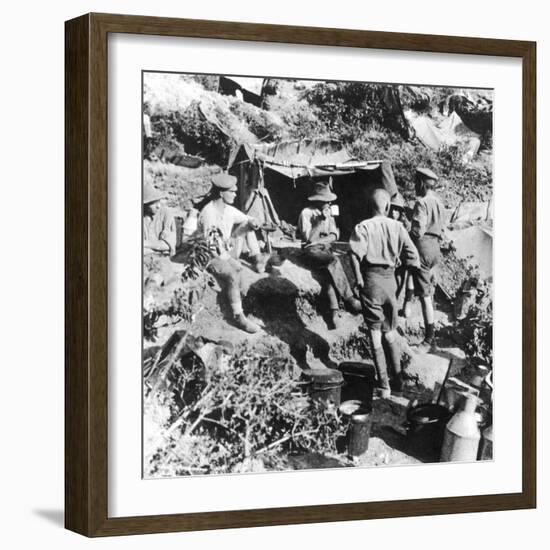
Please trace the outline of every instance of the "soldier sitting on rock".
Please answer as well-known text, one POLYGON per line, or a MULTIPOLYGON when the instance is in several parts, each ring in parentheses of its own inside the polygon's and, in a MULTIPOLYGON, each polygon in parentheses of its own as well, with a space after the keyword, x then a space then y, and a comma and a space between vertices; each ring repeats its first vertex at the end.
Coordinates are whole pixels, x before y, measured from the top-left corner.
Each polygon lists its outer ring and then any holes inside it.
POLYGON ((382 342, 383 335, 389 347, 389 356, 392 369, 394 392, 402 392, 401 361, 401 352, 397 340, 397 314, 395 269, 400 258, 403 265, 413 268, 419 268, 418 253, 403 225, 398 221, 388 217, 390 206, 390 194, 383 189, 376 189, 372 196, 373 217, 363 221, 356 226, 350 238, 350 246, 352 253, 352 260, 360 293, 364 318, 369 330, 374 361, 376 369, 380 396, 387 398, 391 392, 385 353, 382 342))
POLYGON ((241 289, 241 274, 243 267, 238 260, 246 245, 254 268, 259 273, 264 273, 268 255, 261 253, 255 232, 258 227, 258 222, 231 205, 235 202, 237 190, 237 178, 226 173, 218 173, 211 178, 212 188, 209 194, 208 201, 201 211, 198 220, 198 230, 207 240, 215 252, 215 256, 209 263, 207 269, 216 278, 227 298, 232 311, 233 323, 239 328, 250 333, 254 333, 260 330, 259 326, 244 315, 242 306, 241 289))
POLYGON ((301 211, 298 222, 298 232, 301 239, 305 262, 320 274, 323 292, 328 300, 330 315, 330 322, 331 328, 337 328, 339 323, 339 296, 352 312, 361 312, 361 304, 355 297, 343 267, 338 257, 332 251, 332 243, 338 239, 339 233, 335 220, 331 212, 331 203, 338 197, 329 189, 329 182, 323 181, 316 183, 312 194, 308 197, 309 205, 301 211))
POLYGON ((143 246, 145 255, 152 254, 171 256, 174 253, 176 244, 176 230, 174 218, 168 209, 161 203, 166 195, 151 185, 145 184, 143 191, 143 246))

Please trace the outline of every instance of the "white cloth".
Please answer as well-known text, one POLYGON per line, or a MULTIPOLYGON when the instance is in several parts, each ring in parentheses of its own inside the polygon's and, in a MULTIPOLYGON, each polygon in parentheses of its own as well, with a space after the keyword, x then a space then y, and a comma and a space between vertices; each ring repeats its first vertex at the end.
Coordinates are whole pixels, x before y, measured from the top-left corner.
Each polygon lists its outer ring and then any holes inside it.
POLYGON ((220 230, 223 240, 227 242, 232 237, 234 227, 250 220, 246 215, 236 208, 230 205, 224 204, 221 210, 217 207, 214 201, 211 201, 203 208, 199 216, 198 223, 199 230, 206 238, 214 227, 220 230))

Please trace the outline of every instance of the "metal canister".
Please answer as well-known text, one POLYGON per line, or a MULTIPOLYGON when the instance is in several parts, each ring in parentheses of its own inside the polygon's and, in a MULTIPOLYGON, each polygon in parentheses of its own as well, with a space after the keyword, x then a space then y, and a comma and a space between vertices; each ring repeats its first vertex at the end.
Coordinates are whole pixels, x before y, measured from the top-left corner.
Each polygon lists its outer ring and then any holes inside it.
POLYGON ((476 409, 479 401, 476 396, 468 393, 464 395, 463 407, 457 412, 453 416, 446 426, 441 454, 440 461, 444 462, 453 461, 459 462, 476 461, 477 459, 480 437, 481 436, 476 415, 476 409))
POLYGON ((358 400, 352 400, 343 402, 339 409, 344 419, 344 422, 348 422, 348 428, 346 436, 347 450, 348 455, 352 457, 357 457, 365 453, 368 449, 372 420, 370 410, 367 410, 362 402, 358 400))
POLYGON ((341 402, 341 388, 343 384, 343 377, 340 371, 333 369, 319 369, 317 370, 311 370, 305 373, 306 378, 310 381, 310 394, 313 399, 323 402, 327 404, 331 403, 338 407, 341 402))

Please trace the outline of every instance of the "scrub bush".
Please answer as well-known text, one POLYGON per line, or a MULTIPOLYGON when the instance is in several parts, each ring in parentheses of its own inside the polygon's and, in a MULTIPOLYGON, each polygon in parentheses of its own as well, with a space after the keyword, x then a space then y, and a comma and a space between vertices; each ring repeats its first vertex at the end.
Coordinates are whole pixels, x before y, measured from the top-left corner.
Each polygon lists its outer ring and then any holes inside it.
POLYGON ((280 464, 285 454, 303 452, 336 453, 336 438, 344 434, 337 409, 317 402, 304 393, 300 384, 292 375, 292 360, 281 353, 260 352, 245 343, 228 357, 205 364, 195 359, 189 362, 175 361, 167 372, 163 385, 157 380, 151 389, 146 390, 145 407, 153 418, 155 408, 166 408, 166 404, 158 405, 161 396, 171 392, 171 416, 161 420, 163 426, 152 431, 158 436, 146 444, 145 469, 147 477, 204 473, 224 473, 262 469, 264 464, 280 464))

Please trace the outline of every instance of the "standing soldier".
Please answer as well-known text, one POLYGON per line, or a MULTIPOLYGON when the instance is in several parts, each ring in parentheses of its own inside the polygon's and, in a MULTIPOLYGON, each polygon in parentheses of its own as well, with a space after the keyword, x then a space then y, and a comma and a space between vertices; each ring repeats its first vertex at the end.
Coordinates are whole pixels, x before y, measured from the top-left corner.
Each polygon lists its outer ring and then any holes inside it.
MULTIPOLYGON (((444 206, 434 190, 438 177, 432 170, 419 166, 416 170, 416 184, 415 189, 417 197, 413 210, 410 233, 413 242, 417 247, 420 259, 420 269, 415 272, 414 277, 415 290, 421 301, 425 330, 425 337, 419 348, 424 351, 429 350, 433 344, 435 335, 434 324, 433 293, 434 295, 433 268, 440 260, 440 241, 444 227, 444 206)), ((406 311, 407 304, 403 307, 406 311)))
POLYGON ((358 312, 362 309, 360 304, 353 294, 352 289, 340 260, 332 250, 332 243, 338 239, 339 233, 335 220, 331 212, 331 203, 338 197, 329 189, 329 182, 320 181, 315 184, 313 192, 308 198, 309 206, 303 209, 298 219, 298 233, 301 238, 305 261, 312 268, 318 272, 322 279, 322 288, 329 304, 331 328, 338 328, 339 316, 339 296, 352 312, 358 312))
POLYGON ((397 311, 395 269, 399 260, 406 266, 416 269, 419 265, 418 253, 402 223, 388 217, 390 206, 390 195, 383 189, 376 189, 372 195, 373 217, 363 221, 356 226, 350 240, 353 264, 360 292, 364 318, 369 330, 380 395, 387 398, 391 393, 385 354, 382 342, 383 334, 388 345, 390 362, 392 368, 393 386, 395 392, 402 392, 401 361, 401 352, 397 342, 397 311))
MULTIPOLYGON (((411 273, 408 271, 406 266, 399 263, 396 267, 395 274, 397 285, 396 297, 398 300, 404 287, 405 289, 405 303, 408 296, 413 297, 414 287, 411 273)), ((404 198, 400 193, 396 193, 391 199, 389 217, 401 223, 408 233, 410 230, 410 223, 406 214, 406 206, 404 198)), ((409 312, 404 309, 404 316, 407 317, 409 312)))

